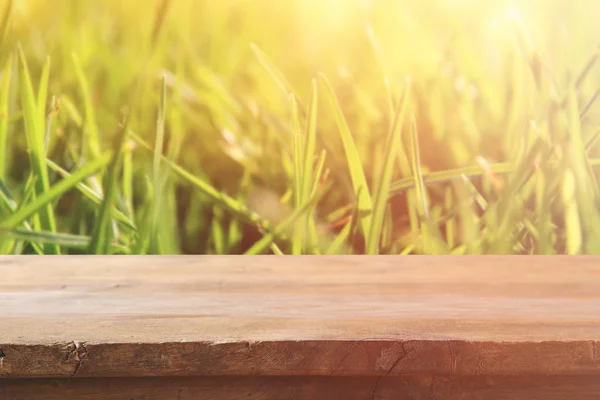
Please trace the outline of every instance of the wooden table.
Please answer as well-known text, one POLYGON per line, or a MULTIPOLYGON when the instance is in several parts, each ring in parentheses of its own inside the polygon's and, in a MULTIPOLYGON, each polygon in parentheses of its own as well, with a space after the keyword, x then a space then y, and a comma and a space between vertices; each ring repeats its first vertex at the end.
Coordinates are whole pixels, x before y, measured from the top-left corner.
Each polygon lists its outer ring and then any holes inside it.
POLYGON ((0 400, 59 399, 348 399, 430 399, 435 400, 600 399, 600 257, 491 257, 396 257, 337 256, 333 257, 151 256, 21 256, 0 258, 0 400))

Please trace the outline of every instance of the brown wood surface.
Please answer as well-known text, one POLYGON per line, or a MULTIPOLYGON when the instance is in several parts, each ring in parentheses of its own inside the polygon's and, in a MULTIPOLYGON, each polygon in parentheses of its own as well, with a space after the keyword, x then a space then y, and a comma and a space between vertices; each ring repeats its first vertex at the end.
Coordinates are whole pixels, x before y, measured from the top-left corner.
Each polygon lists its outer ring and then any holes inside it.
POLYGON ((475 257, 369 257, 183 256, 155 257, 20 256, 0 258, 0 377, 105 377, 258 375, 363 376, 380 377, 413 374, 443 377, 510 376, 588 376, 600 374, 600 257, 475 257))
POLYGON ((0 399, 5 400, 86 400, 94 399, 111 400, 249 400, 430 400, 598 400, 600 391, 600 380, 591 376, 497 377, 441 377, 419 376, 367 377, 310 377, 172 377, 146 378, 90 378, 50 380, 30 379, 0 381, 0 399))

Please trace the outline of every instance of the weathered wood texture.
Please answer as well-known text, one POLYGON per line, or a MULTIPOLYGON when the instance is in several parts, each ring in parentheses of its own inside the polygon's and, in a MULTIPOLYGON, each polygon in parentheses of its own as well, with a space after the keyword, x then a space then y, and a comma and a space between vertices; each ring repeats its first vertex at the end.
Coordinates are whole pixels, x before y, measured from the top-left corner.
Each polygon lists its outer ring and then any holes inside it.
POLYGON ((252 398, 327 398, 329 384, 337 382, 349 393, 354 384, 362 395, 347 395, 342 398, 501 399, 533 393, 552 400, 578 387, 578 399, 600 392, 600 299, 600 257, 446 257, 292 257, 192 256, 150 257, 20 256, 0 258, 0 391, 1 399, 88 398, 97 393, 114 391, 105 398, 201 398, 217 392, 216 398, 242 398, 242 393, 254 393, 252 398), (21 380, 16 378, 74 378, 67 380, 21 380), (430 388, 440 386, 446 395, 436 397, 430 388), (268 390, 294 394, 278 397, 268 390), (235 386, 219 386, 228 379, 235 386), (414 397, 401 394, 414 389, 414 397), (391 392, 383 389, 387 381, 391 392))
POLYGON ((0 381, 0 400, 88 400, 92 399, 125 400, 139 399, 148 400, 213 400, 217 399, 238 400, 457 400, 598 400, 600 392, 600 380, 589 376, 505 377, 440 377, 418 376, 368 377, 180 377, 136 378, 89 378, 52 380, 22 379, 6 382, 0 381))

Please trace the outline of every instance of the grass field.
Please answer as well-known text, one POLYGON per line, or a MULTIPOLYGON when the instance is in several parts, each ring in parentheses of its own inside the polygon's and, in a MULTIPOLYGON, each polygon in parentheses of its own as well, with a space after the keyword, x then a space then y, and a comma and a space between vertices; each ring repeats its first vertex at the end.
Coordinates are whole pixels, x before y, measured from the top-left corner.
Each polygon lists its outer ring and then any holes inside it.
POLYGON ((597 27, 600 10, 592 1, 527 0, 511 2, 500 0, 281 0, 86 0, 0 0, 0 254, 261 254, 600 254, 600 206, 598 137, 600 133, 600 106, 594 102, 600 91, 597 27))

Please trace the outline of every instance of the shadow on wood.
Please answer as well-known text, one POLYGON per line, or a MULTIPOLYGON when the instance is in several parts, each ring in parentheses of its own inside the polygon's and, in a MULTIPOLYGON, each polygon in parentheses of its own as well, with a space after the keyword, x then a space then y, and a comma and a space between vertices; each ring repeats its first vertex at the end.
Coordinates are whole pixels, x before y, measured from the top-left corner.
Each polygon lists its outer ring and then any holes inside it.
POLYGON ((190 400, 195 399, 268 400, 275 399, 298 400, 329 400, 333 399, 356 400, 379 400, 402 399, 437 400, 503 400, 528 399, 561 400, 565 399, 596 400, 600 391, 600 380, 589 376, 527 377, 432 377, 428 376, 362 377, 298 377, 171 377, 149 378, 90 378, 50 380, 30 379, 20 379, 8 382, 0 382, 0 394, 3 400, 60 400, 65 399, 84 400, 96 398, 116 400, 142 399, 147 400, 190 400))

